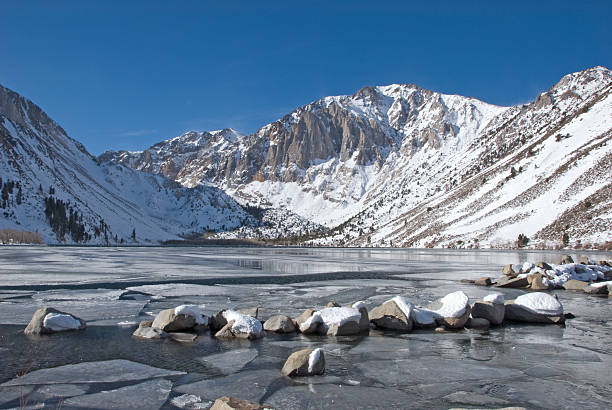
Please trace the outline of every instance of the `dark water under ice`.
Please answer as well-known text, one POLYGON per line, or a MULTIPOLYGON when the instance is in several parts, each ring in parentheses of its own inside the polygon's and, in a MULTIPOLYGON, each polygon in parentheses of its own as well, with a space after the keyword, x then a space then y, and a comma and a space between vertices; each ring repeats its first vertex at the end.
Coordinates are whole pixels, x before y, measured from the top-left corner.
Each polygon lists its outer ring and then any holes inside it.
MULTIPOLYGON (((279 313, 296 316, 308 307, 321 308, 331 299, 343 305, 363 299, 370 308, 400 294, 417 304, 425 304, 452 291, 462 290, 473 300, 499 290, 464 284, 460 280, 499 275, 502 264, 542 260, 556 262, 561 253, 526 251, 497 251, 265 248, 120 248, 0 247, 0 385, 0 408, 19 407, 25 396, 30 407, 43 403, 54 408, 111 407, 115 404, 145 408, 206 408, 220 395, 238 396, 278 408, 441 408, 464 407, 496 408, 513 405, 531 408, 607 408, 612 397, 612 330, 607 322, 612 313, 611 300, 567 291, 556 291, 566 311, 577 315, 564 326, 513 325, 486 331, 467 331, 439 334, 427 330, 401 334, 371 330, 369 336, 333 337, 269 334, 257 341, 217 340, 206 334, 192 343, 140 340, 130 337, 138 322, 153 317, 159 310, 186 303, 201 304, 209 315, 223 308, 259 307, 264 317, 279 313), (33 312, 41 306, 52 306, 88 320, 88 328, 82 332, 30 338, 22 333, 33 312), (307 347, 323 347, 328 368, 324 377, 290 380, 280 376, 280 368, 290 352, 307 347)), ((506 298, 514 298, 524 290, 503 289, 506 298)), ((612 259, 610 254, 588 253, 593 259, 612 259)))

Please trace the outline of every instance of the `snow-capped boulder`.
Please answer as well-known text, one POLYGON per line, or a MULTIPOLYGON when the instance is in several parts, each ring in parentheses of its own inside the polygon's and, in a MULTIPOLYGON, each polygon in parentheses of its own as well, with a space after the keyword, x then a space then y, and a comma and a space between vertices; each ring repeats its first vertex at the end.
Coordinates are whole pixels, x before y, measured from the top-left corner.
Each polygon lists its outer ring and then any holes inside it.
POLYGON ((49 334, 66 331, 85 329, 86 325, 85 321, 71 314, 63 312, 50 307, 46 307, 37 310, 33 315, 31 320, 23 332, 26 334, 31 334, 35 335, 44 334, 49 334))
POLYGON ((294 320, 300 332, 306 334, 310 334, 315 333, 320 323, 317 319, 312 316, 317 312, 313 309, 309 308, 304 311, 299 317, 294 320))
POLYGON ((266 320, 263 326, 264 330, 279 333, 291 333, 296 331, 296 327, 292 319, 285 315, 275 315, 266 320))
POLYGON ((215 334, 215 337, 222 338, 239 338, 252 340, 263 337, 263 327, 260 321, 251 316, 245 315, 233 310, 225 310, 222 314, 227 324, 215 334))
MULTIPOLYGON (((310 334, 315 333, 336 336, 357 334, 361 332, 360 323, 362 315, 357 309, 346 307, 330 307, 317 311, 313 311, 311 315, 304 320, 300 320, 301 324, 299 326, 300 331, 305 334, 310 334)), ((309 313, 307 310, 299 319, 309 313)))
POLYGON ((574 262, 573 258, 569 255, 563 255, 565 256, 561 257, 559 264, 561 265, 566 264, 574 263, 574 262))
POLYGON ((377 328, 410 332, 413 327, 412 313, 414 306, 403 297, 397 296, 374 308, 369 313, 369 319, 377 328))
POLYGON ((295 352, 291 354, 285 363, 281 371, 283 375, 291 377, 298 377, 320 375, 324 373, 325 369, 325 361, 323 349, 318 348, 316 349, 306 349, 295 352))
POLYGON ((165 339, 168 335, 164 330, 152 327, 153 322, 149 321, 141 321, 139 326, 132 335, 133 336, 138 338, 155 339, 165 339))
POLYGON ((548 290, 554 286, 549 280, 546 276, 541 273, 536 273, 528 276, 528 281, 530 284, 530 288, 534 290, 548 290))
POLYGON ((608 294, 608 290, 607 283, 605 282, 599 282, 597 283, 593 283, 584 287, 583 289, 584 293, 594 295, 606 295, 608 294))
POLYGON ((463 328, 469 317, 471 309, 467 295, 463 291, 458 291, 449 294, 431 304, 427 309, 434 312, 437 316, 437 322, 447 328, 452 329, 458 329, 463 328))
POLYGON ((537 323, 563 323, 565 319, 562 306, 558 299, 547 293, 538 292, 521 295, 513 301, 506 302, 505 307, 505 316, 508 320, 520 322, 537 323))
POLYGON ((472 306, 471 313, 472 318, 477 318, 485 319, 492 325, 499 325, 503 322, 505 313, 504 300, 504 296, 499 293, 484 296, 483 300, 475 302, 472 306))
POLYGON ((199 307, 194 305, 181 305, 171 309, 167 309, 160 311, 152 323, 152 327, 168 332, 175 332, 189 330, 193 330, 197 325, 202 330, 208 327, 208 318, 202 314, 199 307))
POLYGON ((224 396, 217 399, 210 408, 210 410, 262 410, 267 408, 256 403, 243 399, 228 396, 224 396))

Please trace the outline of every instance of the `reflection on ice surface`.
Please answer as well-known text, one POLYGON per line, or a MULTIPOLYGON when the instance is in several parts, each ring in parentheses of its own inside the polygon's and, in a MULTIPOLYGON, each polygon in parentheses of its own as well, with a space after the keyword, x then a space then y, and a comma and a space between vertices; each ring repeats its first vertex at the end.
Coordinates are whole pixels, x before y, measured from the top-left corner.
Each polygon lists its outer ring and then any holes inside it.
MULTIPOLYGON (((455 291, 464 291, 472 301, 489 294, 492 290, 458 282, 483 276, 499 276, 502 264, 555 259, 558 254, 548 252, 352 249, 157 248, 57 248, 13 247, 0 250, 0 408, 16 408, 25 394, 33 406, 42 403, 51 407, 126 406, 153 408, 207 408, 221 395, 237 396, 280 408, 426 408, 523 406, 545 408, 573 407, 602 408, 609 406, 612 350, 608 320, 612 312, 611 300, 570 292, 557 292, 566 311, 577 315, 566 327, 513 325, 484 331, 468 330, 442 334, 420 330, 405 334, 372 330, 369 335, 339 337, 267 334, 262 340, 217 340, 208 333, 185 345, 174 341, 141 340, 130 337, 138 321, 149 320, 160 310, 187 304, 199 305, 208 316, 220 310, 259 307, 260 320, 281 313, 295 318, 307 308, 319 309, 332 300, 344 306, 363 300, 370 309, 399 294, 419 306, 455 291), (61 334, 44 337, 26 337, 22 332, 35 310, 46 304, 88 320, 88 328, 78 334, 61 334), (280 375, 280 369, 291 352, 316 346, 325 350, 326 375, 290 381, 280 375)), ((508 300, 526 292, 519 289, 499 289, 508 300)), ((596 260, 610 255, 592 255, 596 260)))

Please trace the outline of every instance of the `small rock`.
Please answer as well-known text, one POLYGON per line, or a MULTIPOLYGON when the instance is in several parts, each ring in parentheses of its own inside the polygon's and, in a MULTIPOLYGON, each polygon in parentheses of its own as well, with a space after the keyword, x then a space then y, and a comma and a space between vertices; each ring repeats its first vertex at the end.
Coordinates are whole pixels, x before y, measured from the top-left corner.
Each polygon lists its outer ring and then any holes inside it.
POLYGON ((246 400, 238 398, 233 397, 223 396, 215 401, 210 410, 258 410, 269 409, 269 407, 264 407, 256 403, 246 400))
POLYGON ((135 331, 132 336, 140 338, 153 339, 163 339, 167 337, 167 333, 160 329, 156 328, 152 328, 152 321, 141 321, 138 327, 135 331))
POLYGON ((584 293, 594 295, 605 295, 609 294, 607 286, 596 286, 588 285, 583 288, 584 293))
POLYGON ((81 319, 73 315, 55 309, 50 307, 46 307, 37 310, 33 315, 31 320, 23 332, 26 334, 31 334, 35 335, 46 334, 51 334, 59 332, 75 330, 82 330, 86 328, 86 323, 81 319))
POLYGON ((560 260, 559 264, 563 265, 564 264, 569 264, 574 263, 574 262, 573 258, 569 255, 564 255, 560 260))
POLYGON ((487 319, 481 318, 477 318, 471 317, 473 318, 469 318, 465 325, 465 327, 475 329, 489 329, 490 325, 490 323, 487 319))
POLYGON ((331 301, 327 303, 326 307, 340 307, 340 305, 334 301, 331 301))
POLYGON ((520 288, 527 287, 529 284, 528 280, 526 277, 520 278, 506 278, 502 277, 497 283, 495 286, 497 287, 504 288, 520 288))
POLYGON ((530 278, 530 288, 534 290, 548 290, 549 288, 548 282, 547 278, 545 281, 545 278, 543 274, 539 273, 535 274, 529 275, 528 282, 530 278))
POLYGON ((475 284, 475 280, 467 279, 460 279, 460 283, 475 284))
POLYGON ((512 264, 508 264, 504 266, 502 270, 502 273, 506 276, 513 278, 517 276, 517 274, 514 270, 512 264))
POLYGON ((269 318, 264 324, 264 330, 279 333, 291 333, 296 331, 296 327, 292 319, 285 315, 276 315, 269 318))
POLYGON ((439 326, 434 329, 435 334, 436 333, 450 333, 450 332, 446 327, 442 326, 439 326))
POLYGON ((325 359, 322 349, 304 349, 291 354, 285 363, 281 371, 283 375, 291 377, 300 377, 318 375, 324 374, 325 368, 325 359))
POLYGON ((393 300, 389 300, 381 305, 372 309, 369 313, 369 320, 377 327, 383 329, 403 331, 407 332, 412 330, 413 326, 413 322, 411 318, 406 316, 393 300))
POLYGON ((544 270, 550 270, 553 268, 547 263, 542 261, 535 263, 535 266, 544 270))
POLYGON ((583 291, 586 286, 588 286, 588 282, 587 282, 571 279, 564 283, 562 286, 565 290, 570 290, 583 291))
POLYGON ((474 282, 475 285, 480 286, 488 286, 492 285, 492 281, 490 277, 483 277, 476 279, 474 282))

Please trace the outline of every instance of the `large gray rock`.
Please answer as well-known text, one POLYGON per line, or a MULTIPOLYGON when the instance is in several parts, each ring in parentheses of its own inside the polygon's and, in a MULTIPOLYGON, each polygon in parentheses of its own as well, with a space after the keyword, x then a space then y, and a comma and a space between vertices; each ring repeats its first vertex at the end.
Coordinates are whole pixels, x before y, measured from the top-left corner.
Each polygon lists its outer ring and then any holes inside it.
POLYGON ((360 333, 361 329, 359 323, 350 321, 340 325, 333 325, 328 327, 325 334, 329 336, 342 336, 355 335, 360 333))
POLYGON ((521 288, 526 287, 530 284, 529 283, 527 278, 511 278, 503 277, 497 282, 496 287, 505 288, 521 288))
POLYGON ((175 315, 175 308, 161 310, 153 321, 152 326, 154 328, 160 329, 166 332, 175 332, 193 329, 196 324, 196 320, 193 316, 180 314, 181 315, 175 315))
POLYGON ((246 400, 238 398, 232 397, 224 396, 217 399, 209 410, 262 410, 269 407, 264 407, 256 403, 246 400))
POLYGON ((549 289, 549 285, 544 283, 544 275, 540 273, 535 274, 529 275, 528 280, 530 284, 530 288, 534 290, 547 290, 549 289))
POLYGON ((461 329, 464 327, 470 316, 471 310, 471 306, 467 305, 464 312, 461 316, 457 317, 444 317, 437 319, 438 324, 443 325, 447 329, 461 329))
POLYGON ((281 371, 283 375, 291 377, 298 377, 320 375, 324 373, 325 369, 325 360, 323 351, 320 349, 304 349, 291 354, 285 363, 281 371), (311 355, 313 356, 311 361, 311 355))
POLYGON ((23 332, 26 334, 36 335, 45 334, 51 334, 64 331, 78 330, 82 330, 86 328, 86 324, 85 321, 73 315, 55 309, 50 307, 45 307, 37 310, 33 315, 31 320, 23 332), (45 319, 49 314, 56 315, 66 315, 75 323, 76 327, 62 328, 57 322, 55 325, 51 325, 49 319, 47 325, 45 325, 45 319))
POLYGON ((583 288, 584 293, 594 295, 607 295, 608 293, 608 287, 606 286, 594 286, 588 285, 583 288))
POLYGON ((562 286, 564 289, 569 290, 583 291, 585 287, 590 283, 582 281, 572 279, 564 283, 562 286))
POLYGON ((501 325, 504 319, 505 313, 505 308, 503 304, 499 303, 495 303, 483 301, 477 301, 472 305, 471 314, 473 318, 481 318, 485 319, 489 321, 491 325, 501 325))
POLYGON ((506 301, 505 306, 505 318, 510 321, 531 323, 552 324, 563 324, 565 320, 565 315, 553 316, 545 315, 531 311, 519 305, 514 304, 513 301, 506 301))
POLYGON ((165 339, 168 335, 166 332, 160 329, 152 327, 152 321, 142 321, 132 336, 140 338, 153 339, 165 339))
POLYGON ((315 312, 315 310, 309 308, 302 313, 299 317, 295 319, 296 324, 301 333, 308 334, 312 334, 317 332, 320 323, 312 321, 309 326, 305 327, 303 326, 305 322, 307 322, 310 318, 315 312))
POLYGON ((487 319, 481 318, 476 318, 472 317, 468 319, 469 320, 465 323, 465 327, 472 329, 489 329, 490 325, 490 323, 487 319))
POLYGON ((279 333, 289 333, 296 332, 296 327, 292 319, 285 315, 276 315, 269 318, 264 324, 264 330, 279 333))
POLYGON ((406 316, 393 300, 389 300, 381 305, 374 308, 369 312, 369 320, 377 327, 383 329, 403 331, 407 332, 412 330, 413 326, 413 322, 411 318, 406 316))

